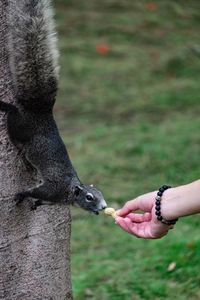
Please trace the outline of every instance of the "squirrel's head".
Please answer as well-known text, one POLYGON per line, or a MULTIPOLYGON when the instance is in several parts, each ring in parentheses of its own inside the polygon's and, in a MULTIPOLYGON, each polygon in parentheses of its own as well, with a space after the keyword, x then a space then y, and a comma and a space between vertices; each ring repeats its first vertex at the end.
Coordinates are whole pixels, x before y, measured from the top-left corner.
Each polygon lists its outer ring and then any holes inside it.
POLYGON ((92 185, 76 185, 73 191, 73 204, 84 209, 88 211, 90 211, 96 214, 99 214, 99 212, 107 207, 107 205, 101 192, 98 190, 92 185))

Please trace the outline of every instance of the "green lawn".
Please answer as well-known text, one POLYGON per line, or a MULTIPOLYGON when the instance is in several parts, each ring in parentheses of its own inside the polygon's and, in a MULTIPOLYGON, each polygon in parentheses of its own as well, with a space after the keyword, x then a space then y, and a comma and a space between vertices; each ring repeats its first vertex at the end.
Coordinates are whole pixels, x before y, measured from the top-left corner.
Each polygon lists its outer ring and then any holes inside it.
MULTIPOLYGON (((175 185, 187 183, 200 177, 200 6, 199 0, 183 1, 160 0, 155 2, 127 0, 85 0, 56 0, 56 16, 59 35, 61 55, 61 73, 59 97, 55 109, 58 124, 74 165, 81 179, 86 183, 93 183, 102 190, 109 206, 119 207, 126 201, 140 194, 156 189, 164 183, 175 185)), ((188 217, 180 220, 173 231, 164 239, 151 241, 138 239, 125 233, 116 226, 111 218, 101 215, 97 217, 79 209, 73 209, 72 238, 71 242, 72 254, 72 275, 74 296, 75 300, 121 300, 162 299, 195 300, 200 299, 200 216, 188 217), (177 263, 175 269, 168 271, 168 265, 173 262, 177 263)))

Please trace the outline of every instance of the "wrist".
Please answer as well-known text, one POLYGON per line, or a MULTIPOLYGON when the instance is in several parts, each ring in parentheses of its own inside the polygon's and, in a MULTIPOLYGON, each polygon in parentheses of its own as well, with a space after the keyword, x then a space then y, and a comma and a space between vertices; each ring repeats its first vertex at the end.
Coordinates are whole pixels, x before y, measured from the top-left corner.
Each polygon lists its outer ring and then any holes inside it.
POLYGON ((176 190, 178 188, 171 188, 167 190, 166 190, 162 197, 161 206, 161 212, 164 219, 168 220, 172 220, 180 217, 180 214, 178 210, 178 194, 176 190))
POLYGON ((180 186, 166 190, 162 198, 161 210, 163 218, 170 220, 178 218, 183 216, 195 214, 200 212, 200 180, 196 181, 186 185, 180 186))
POLYGON ((161 212, 161 205, 163 193, 170 188, 172 187, 167 185, 162 185, 164 186, 160 187, 157 193, 157 196, 155 198, 156 202, 155 200, 155 213, 157 220, 161 221, 164 224, 169 226, 174 225, 175 225, 178 219, 179 218, 169 220, 168 218, 168 220, 164 218, 163 217, 162 213, 161 212))

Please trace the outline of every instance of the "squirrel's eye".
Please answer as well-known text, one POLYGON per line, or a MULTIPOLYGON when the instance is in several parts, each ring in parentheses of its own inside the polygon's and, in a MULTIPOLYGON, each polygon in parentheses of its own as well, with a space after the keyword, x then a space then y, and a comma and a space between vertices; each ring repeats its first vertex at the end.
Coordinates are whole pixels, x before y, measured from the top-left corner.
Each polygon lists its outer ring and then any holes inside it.
POLYGON ((87 193, 86 196, 87 201, 92 201, 93 199, 93 195, 91 193, 87 193))

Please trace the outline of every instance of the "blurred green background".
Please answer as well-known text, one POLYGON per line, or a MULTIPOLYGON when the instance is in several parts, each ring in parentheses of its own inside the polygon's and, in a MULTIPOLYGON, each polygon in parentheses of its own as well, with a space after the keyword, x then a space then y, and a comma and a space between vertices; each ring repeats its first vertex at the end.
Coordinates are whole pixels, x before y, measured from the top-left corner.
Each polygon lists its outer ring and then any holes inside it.
MULTIPOLYGON (((95 184, 102 190, 109 206, 118 208, 126 201, 146 192, 154 190, 165 183, 175 186, 199 179, 200 166, 200 0, 180 1, 163 0, 151 2, 142 0, 138 1, 130 0, 55 0, 57 27, 59 34, 61 73, 59 97, 55 109, 56 119, 74 165, 82 181, 95 184)), ((117 300, 168 299, 192 300, 200 299, 200 220, 198 215, 181 219, 168 236, 160 240, 151 241, 138 239, 125 233, 115 225, 113 220, 102 213, 98 217, 78 209, 73 209, 72 238, 72 274, 74 298, 78 300, 117 300)))

